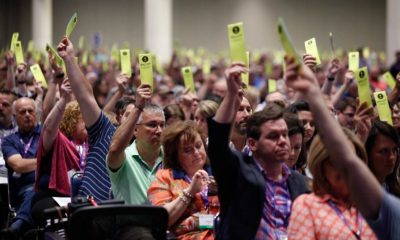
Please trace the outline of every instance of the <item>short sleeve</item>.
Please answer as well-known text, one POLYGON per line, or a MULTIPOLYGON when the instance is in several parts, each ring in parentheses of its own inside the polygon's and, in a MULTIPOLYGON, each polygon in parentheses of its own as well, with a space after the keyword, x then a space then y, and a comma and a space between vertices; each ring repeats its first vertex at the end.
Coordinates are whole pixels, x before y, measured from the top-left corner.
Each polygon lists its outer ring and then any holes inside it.
POLYGON ((153 205, 157 206, 161 206, 173 200, 173 195, 171 189, 171 177, 170 171, 163 169, 157 172, 155 177, 150 186, 147 193, 148 199, 153 205))

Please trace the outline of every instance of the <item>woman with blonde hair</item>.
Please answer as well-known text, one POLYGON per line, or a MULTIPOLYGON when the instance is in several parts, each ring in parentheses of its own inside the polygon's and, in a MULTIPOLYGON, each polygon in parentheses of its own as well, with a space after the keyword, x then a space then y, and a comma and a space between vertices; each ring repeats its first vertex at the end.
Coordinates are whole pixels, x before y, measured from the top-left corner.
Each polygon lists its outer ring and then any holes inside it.
POLYGON ((195 112, 194 119, 196 123, 203 133, 208 137, 208 133, 207 118, 214 116, 218 108, 218 104, 214 101, 210 100, 204 100, 199 103, 197 110, 195 112))
POLYGON ((156 175, 148 190, 148 199, 153 205, 165 207, 169 214, 169 221, 168 225, 171 231, 176 235, 178 239, 213 239, 213 218, 219 210, 219 202, 216 193, 216 186, 211 177, 210 168, 207 163, 207 158, 205 140, 204 136, 200 130, 193 121, 186 121, 166 128, 162 135, 162 143, 164 151, 164 169, 159 170, 156 175))
MULTIPOLYGON (((310 147, 309 157, 308 162, 310 170, 313 176, 313 193, 302 195, 296 199, 293 205, 291 216, 289 221, 288 234, 289 239, 376 239, 375 235, 357 209, 350 198, 350 194, 343 177, 339 171, 330 163, 336 159, 330 157, 326 148, 322 142, 320 137, 316 136, 310 147)), ((367 154, 362 144, 356 136, 349 130, 345 128, 343 130, 360 160, 367 164, 367 154)))

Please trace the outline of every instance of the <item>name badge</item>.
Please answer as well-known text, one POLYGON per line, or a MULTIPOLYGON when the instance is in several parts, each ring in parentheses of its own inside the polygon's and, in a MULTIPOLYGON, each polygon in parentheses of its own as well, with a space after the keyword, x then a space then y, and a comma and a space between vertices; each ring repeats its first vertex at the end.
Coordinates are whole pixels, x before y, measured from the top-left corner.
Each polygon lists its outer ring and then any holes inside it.
POLYGON ((210 214, 199 214, 199 228, 202 229, 213 229, 214 221, 214 216, 210 214))

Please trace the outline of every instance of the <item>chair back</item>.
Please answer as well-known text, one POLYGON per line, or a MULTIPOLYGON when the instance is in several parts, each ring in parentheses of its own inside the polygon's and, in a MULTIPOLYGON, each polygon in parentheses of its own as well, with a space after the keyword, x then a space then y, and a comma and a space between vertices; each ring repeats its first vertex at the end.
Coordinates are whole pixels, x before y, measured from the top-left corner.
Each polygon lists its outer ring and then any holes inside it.
POLYGON ((168 222, 168 213, 165 208, 153 206, 123 205, 116 205, 105 205, 82 207, 71 213, 70 218, 69 235, 71 239, 115 239, 116 235, 120 236, 124 235, 126 239, 133 239, 132 236, 139 237, 139 235, 146 236, 153 236, 148 238, 137 238, 140 239, 166 239, 166 234, 168 222))

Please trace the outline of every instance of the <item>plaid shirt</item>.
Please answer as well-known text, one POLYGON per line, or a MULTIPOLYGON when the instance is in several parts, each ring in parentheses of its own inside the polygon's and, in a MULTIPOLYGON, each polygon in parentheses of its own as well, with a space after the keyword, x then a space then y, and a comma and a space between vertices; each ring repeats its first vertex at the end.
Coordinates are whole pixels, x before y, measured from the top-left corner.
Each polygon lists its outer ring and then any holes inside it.
POLYGON ((266 181, 265 199, 263 212, 259 227, 255 239, 287 239, 287 230, 289 217, 290 215, 292 202, 287 184, 287 180, 291 173, 289 168, 284 163, 282 166, 282 179, 278 181, 273 180, 266 175, 266 173, 259 163, 256 162, 266 181))

